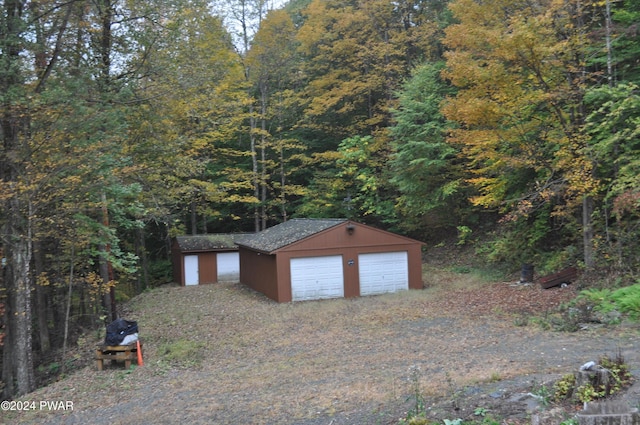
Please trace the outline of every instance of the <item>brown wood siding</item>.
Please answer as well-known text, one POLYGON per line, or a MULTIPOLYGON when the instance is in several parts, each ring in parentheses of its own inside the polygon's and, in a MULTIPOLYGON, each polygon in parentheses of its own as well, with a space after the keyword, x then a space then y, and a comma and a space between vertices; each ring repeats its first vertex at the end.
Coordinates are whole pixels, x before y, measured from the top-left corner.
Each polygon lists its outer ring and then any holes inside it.
POLYGON ((199 284, 209 284, 217 282, 217 252, 201 252, 196 254, 198 257, 199 284))
POLYGON ((409 289, 424 289, 424 284, 422 278, 422 246, 418 244, 414 244, 408 251, 409 285, 409 289))
POLYGON ((281 302, 286 302, 279 298, 278 283, 275 255, 271 255, 260 253, 240 247, 239 251, 240 261, 240 282, 276 301, 281 302))
MULTIPOLYGON (((369 252, 386 252, 397 250, 386 248, 394 246, 400 247, 412 245, 420 246, 419 242, 405 237, 357 223, 349 222, 344 223, 282 248, 277 252, 301 251, 309 249, 315 251, 324 249, 333 250, 346 247, 355 248, 368 248, 377 250, 369 252), (347 226, 353 226, 353 230, 350 234, 347 226)), ((359 252, 367 252, 365 251, 359 250, 359 252)), ((398 252, 403 249, 397 249, 398 252)))
POLYGON ((344 287, 344 297, 360 297, 359 266, 357 257, 361 254, 391 252, 407 252, 409 289, 423 289, 421 255, 422 243, 405 237, 357 223, 346 222, 274 251, 276 255, 259 254, 254 251, 240 247, 240 276, 241 282, 279 302, 290 302, 292 298, 290 261, 292 258, 341 255, 343 259, 344 287), (353 226, 352 232, 348 232, 348 226, 353 226))
POLYGON ((347 222, 328 230, 278 250, 279 280, 278 286, 282 288, 288 287, 288 293, 283 302, 291 301, 291 282, 289 262, 290 258, 332 255, 343 255, 344 285, 344 293, 346 298, 360 296, 358 254, 407 251, 409 289, 423 289, 421 255, 421 244, 417 241, 357 223, 347 222), (347 226, 353 226, 352 233, 348 231, 347 226), (353 264, 349 264, 353 260, 353 264))
POLYGON ((172 272, 174 282, 184 286, 184 271, 183 258, 176 240, 173 240, 171 250, 172 264, 173 268, 172 272))

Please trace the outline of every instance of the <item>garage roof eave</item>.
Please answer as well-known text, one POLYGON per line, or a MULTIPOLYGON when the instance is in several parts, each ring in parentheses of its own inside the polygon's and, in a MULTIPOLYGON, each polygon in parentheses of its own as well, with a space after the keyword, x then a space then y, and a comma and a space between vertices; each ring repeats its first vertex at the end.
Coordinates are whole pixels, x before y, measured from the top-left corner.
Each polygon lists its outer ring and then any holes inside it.
POLYGON ((175 238, 180 252, 186 253, 217 251, 237 251, 238 247, 237 246, 236 241, 248 235, 250 235, 245 233, 240 234, 215 234, 193 235, 178 236, 175 238))
POLYGON ((288 221, 266 229, 260 232, 241 239, 236 242, 239 246, 252 250, 271 255, 275 253, 280 249, 287 246, 323 231, 349 221, 346 219, 292 219, 288 221))

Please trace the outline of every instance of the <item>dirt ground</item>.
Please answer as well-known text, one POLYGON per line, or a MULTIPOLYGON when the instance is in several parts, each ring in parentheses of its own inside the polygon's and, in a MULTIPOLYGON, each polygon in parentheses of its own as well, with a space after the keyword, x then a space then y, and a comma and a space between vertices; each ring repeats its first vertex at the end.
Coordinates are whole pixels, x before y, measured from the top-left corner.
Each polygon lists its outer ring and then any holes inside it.
MULTIPOLYGON (((478 410, 511 424, 531 423, 531 415, 554 408, 535 401, 540 389, 591 360, 622 354, 636 377, 640 375, 640 328, 632 323, 609 327, 591 326, 579 332, 569 333, 544 330, 538 324, 577 293, 574 287, 547 289, 504 282, 481 283, 466 275, 425 270, 426 289, 372 297, 283 304, 278 304, 238 284, 222 284, 182 288, 169 286, 146 292, 127 303, 124 318, 138 321, 144 344, 144 366, 127 370, 116 364, 99 373, 92 361, 94 346, 105 336, 100 332, 80 340, 72 359, 73 369, 66 377, 19 400, 38 403, 27 411, 1 411, 0 423, 23 424, 253 424, 344 425, 361 424, 397 424, 416 403, 412 395, 420 394, 432 420, 472 419, 478 410), (40 408, 41 401, 72 401, 74 410, 51 410, 40 408)), ((622 395, 634 408, 640 404, 640 386, 635 384, 622 395)), ((573 415, 575 406, 563 406, 559 418, 573 415)))

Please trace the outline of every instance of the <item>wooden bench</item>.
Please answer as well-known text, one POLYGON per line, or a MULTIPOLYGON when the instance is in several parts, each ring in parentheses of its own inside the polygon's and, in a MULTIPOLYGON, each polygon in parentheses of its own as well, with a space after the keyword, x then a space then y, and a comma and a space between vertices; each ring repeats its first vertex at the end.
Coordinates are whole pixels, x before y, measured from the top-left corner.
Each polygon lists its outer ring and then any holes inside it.
MULTIPOLYGON (((117 361, 124 361, 126 370, 130 368, 133 360, 134 361, 138 362, 137 343, 135 342, 128 345, 108 346, 110 345, 101 344, 96 348, 95 357, 97 367, 100 372, 104 369, 104 360, 117 361)), ((140 342, 140 347, 142 347, 142 342, 140 342)))
POLYGON ((542 288, 546 289, 560 285, 564 283, 570 283, 577 278, 577 269, 574 267, 570 267, 556 273, 545 276, 540 278, 539 282, 542 288))

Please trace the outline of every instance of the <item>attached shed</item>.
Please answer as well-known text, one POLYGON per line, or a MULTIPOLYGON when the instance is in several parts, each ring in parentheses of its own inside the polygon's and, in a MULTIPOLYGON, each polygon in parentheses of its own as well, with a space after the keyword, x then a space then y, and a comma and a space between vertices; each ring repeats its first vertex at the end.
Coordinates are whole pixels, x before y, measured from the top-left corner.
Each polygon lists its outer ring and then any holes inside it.
POLYGON ((278 302, 361 296, 387 293, 402 290, 423 288, 421 269, 421 242, 399 235, 345 219, 293 219, 237 241, 240 257, 240 282, 278 302))
POLYGON ((246 236, 246 234, 208 234, 206 235, 180 236, 173 238, 172 247, 173 277, 175 282, 183 286, 205 284, 227 281, 239 281, 239 257, 238 248, 235 243, 236 239, 246 236))

